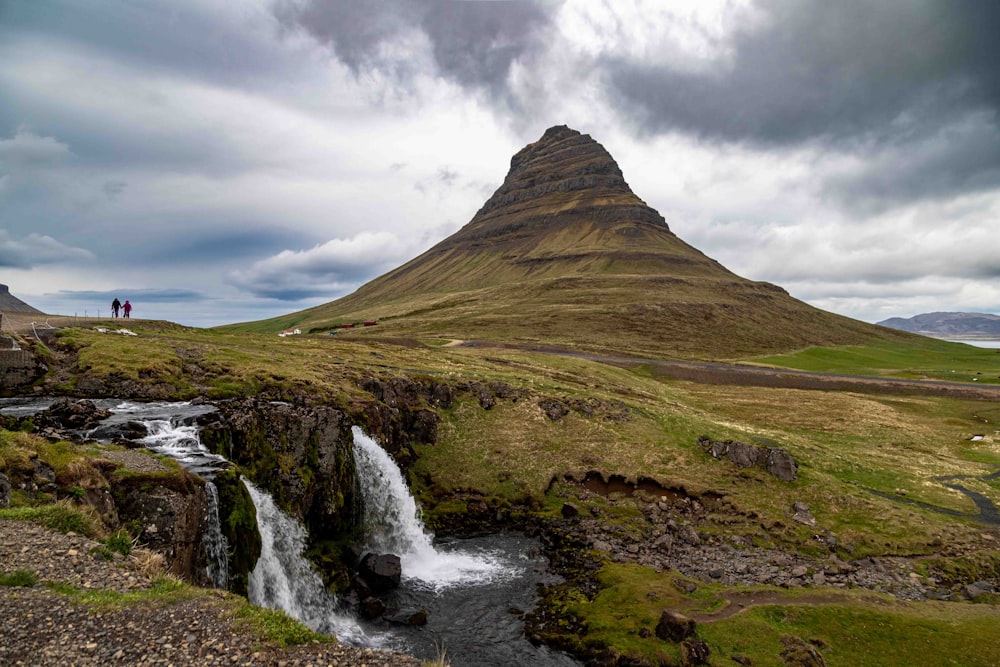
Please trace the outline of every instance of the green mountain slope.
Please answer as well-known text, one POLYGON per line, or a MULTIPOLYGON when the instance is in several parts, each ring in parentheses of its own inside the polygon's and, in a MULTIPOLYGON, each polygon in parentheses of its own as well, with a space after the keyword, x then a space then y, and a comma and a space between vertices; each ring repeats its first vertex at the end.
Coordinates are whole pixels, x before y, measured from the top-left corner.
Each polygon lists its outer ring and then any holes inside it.
POLYGON ((866 343, 887 338, 906 338, 904 334, 821 311, 797 300, 775 285, 743 279, 675 236, 661 216, 632 192, 611 155, 589 136, 562 126, 548 129, 539 140, 516 153, 504 183, 463 228, 413 260, 359 288, 355 293, 330 303, 274 319, 230 327, 239 330, 269 332, 295 326, 305 331, 322 331, 347 322, 378 320, 379 326, 364 329, 362 335, 489 340, 526 344, 549 344, 584 350, 614 350, 645 354, 708 358, 734 358, 820 346, 866 343))

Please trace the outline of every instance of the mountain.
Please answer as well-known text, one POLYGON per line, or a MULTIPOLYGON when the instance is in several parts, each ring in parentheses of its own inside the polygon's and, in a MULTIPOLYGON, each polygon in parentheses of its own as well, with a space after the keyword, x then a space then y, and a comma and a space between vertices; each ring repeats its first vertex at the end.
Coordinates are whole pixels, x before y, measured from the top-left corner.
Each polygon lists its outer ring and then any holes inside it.
POLYGON ((445 339, 484 339, 524 344, 548 344, 583 350, 613 350, 696 358, 730 358, 792 350, 814 345, 858 344, 902 334, 812 308, 773 284, 743 279, 675 236, 661 215, 633 193, 609 152, 589 136, 560 125, 514 155, 505 181, 465 226, 418 257, 336 301, 271 320, 232 326, 242 330, 277 331, 294 326, 306 331, 318 331, 361 320, 378 320, 380 326, 365 328, 363 334, 445 339))
POLYGON ((895 329, 939 338, 970 339, 1000 339, 1000 316, 982 313, 946 312, 935 312, 916 315, 909 318, 892 318, 879 322, 880 325, 895 329))
POLYGON ((42 312, 34 308, 11 294, 7 285, 0 284, 0 312, 13 312, 43 314, 42 312))

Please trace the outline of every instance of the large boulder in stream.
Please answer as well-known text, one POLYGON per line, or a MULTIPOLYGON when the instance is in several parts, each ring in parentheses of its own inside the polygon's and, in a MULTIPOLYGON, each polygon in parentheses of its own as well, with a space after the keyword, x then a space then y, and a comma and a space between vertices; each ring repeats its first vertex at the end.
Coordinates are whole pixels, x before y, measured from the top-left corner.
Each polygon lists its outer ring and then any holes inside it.
POLYGON ((401 564, 399 556, 391 554, 377 554, 369 553, 362 558, 358 567, 359 575, 373 592, 378 593, 390 591, 398 587, 401 580, 401 564))
POLYGON ((103 420, 111 416, 111 411, 97 407, 94 403, 88 400, 76 400, 64 397, 56 400, 48 409, 37 414, 34 418, 34 423, 39 427, 51 427, 65 429, 77 430, 94 428, 103 420))

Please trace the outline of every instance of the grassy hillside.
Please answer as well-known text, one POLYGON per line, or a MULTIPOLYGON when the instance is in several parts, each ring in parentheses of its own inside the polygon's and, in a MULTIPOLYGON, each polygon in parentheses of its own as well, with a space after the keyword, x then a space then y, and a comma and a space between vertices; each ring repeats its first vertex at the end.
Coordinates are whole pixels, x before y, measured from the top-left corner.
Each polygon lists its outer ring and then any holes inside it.
MULTIPOLYGON (((501 382, 521 392, 517 400, 501 399, 488 411, 467 393, 440 414, 437 443, 418 447, 409 480, 434 526, 457 521, 478 502, 497 507, 531 507, 536 514, 558 520, 563 504, 572 503, 609 535, 639 540, 650 531, 640 498, 589 493, 578 483, 591 473, 635 481, 644 477, 712 505, 711 512, 695 525, 704 542, 741 543, 816 560, 831 552, 816 542, 816 534, 836 537, 838 559, 903 557, 918 578, 946 581, 946 574, 988 579, 1000 575, 1000 533, 973 517, 977 509, 970 499, 935 478, 962 477, 964 486, 1000 504, 1000 483, 989 475, 1000 467, 1000 404, 990 401, 705 385, 654 378, 643 366, 628 370, 581 359, 508 349, 391 342, 322 335, 289 337, 139 325, 135 339, 67 328, 60 339, 76 358, 74 372, 50 377, 50 382, 65 389, 124 378, 151 386, 174 387, 179 396, 261 393, 277 398, 304 397, 341 404, 373 398, 357 386, 361 376, 433 378, 439 382, 501 382), (695 444, 701 435, 781 446, 800 464, 797 480, 785 483, 757 468, 744 469, 711 457, 695 444), (809 506, 817 524, 805 525, 788 519, 795 502, 809 506), (558 420, 547 416, 542 403, 553 400, 590 409, 570 409, 558 420)), ((747 655, 756 664, 775 664, 785 635, 821 640, 828 665, 883 664, 863 656, 901 655, 917 662, 922 649, 899 653, 900 633, 911 633, 927 651, 949 650, 975 636, 979 639, 962 664, 994 664, 1000 660, 1000 641, 983 630, 996 620, 994 601, 917 603, 814 585, 799 589, 760 589, 776 599, 732 617, 709 618, 746 592, 742 587, 701 583, 693 594, 675 587, 676 573, 636 563, 622 563, 597 550, 602 590, 593 600, 569 592, 559 607, 588 622, 588 638, 647 659, 679 659, 681 649, 640 633, 666 605, 703 617, 698 633, 720 661, 733 652, 747 655)), ((1000 375, 996 353, 921 339, 919 345, 905 342, 756 360, 857 373, 869 362, 880 375, 931 374, 952 365, 968 370, 970 364, 1000 375)))

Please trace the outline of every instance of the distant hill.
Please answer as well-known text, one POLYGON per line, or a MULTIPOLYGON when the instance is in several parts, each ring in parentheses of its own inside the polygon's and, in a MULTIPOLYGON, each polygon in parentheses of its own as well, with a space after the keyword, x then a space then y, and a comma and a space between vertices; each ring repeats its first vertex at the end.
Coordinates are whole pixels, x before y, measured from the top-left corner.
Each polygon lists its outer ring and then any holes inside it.
POLYGON ((8 312, 29 313, 42 314, 42 311, 34 308, 11 294, 7 285, 0 284, 0 312, 8 312))
POLYGON ((307 332, 324 331, 343 323, 378 320, 378 326, 355 330, 358 334, 447 339, 482 339, 530 344, 549 344, 584 350, 613 350, 668 356, 723 359, 795 350, 806 347, 864 343, 906 335, 823 311, 796 300, 776 285, 742 278, 675 236, 661 215, 632 192, 614 158, 590 136, 559 125, 513 156, 507 178, 467 225, 418 257, 336 301, 282 317, 227 328, 275 333, 295 326, 307 332))
POLYGON ((903 331, 941 338, 968 339, 1000 339, 1000 316, 983 313, 945 312, 935 312, 916 315, 909 318, 891 318, 878 323, 883 326, 903 331))

